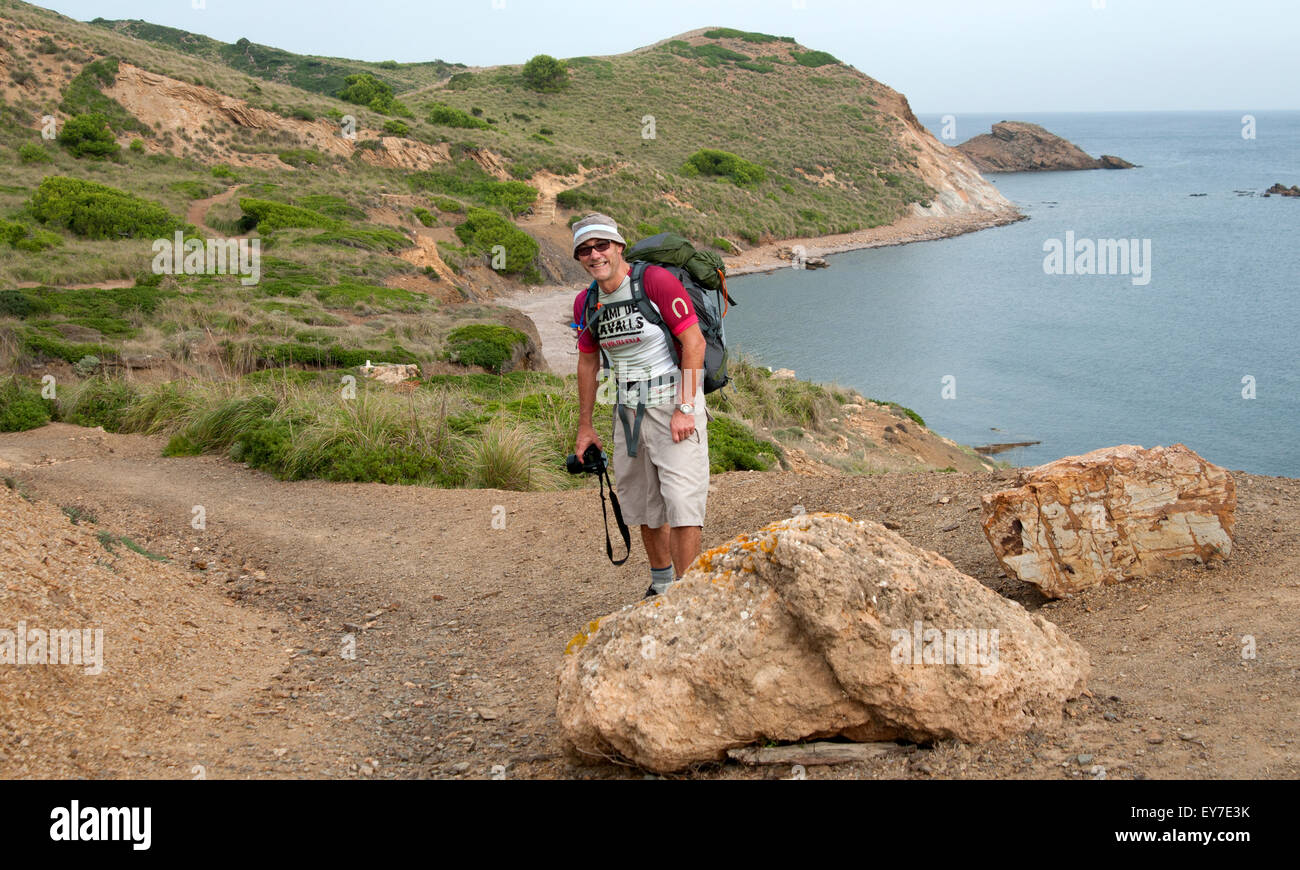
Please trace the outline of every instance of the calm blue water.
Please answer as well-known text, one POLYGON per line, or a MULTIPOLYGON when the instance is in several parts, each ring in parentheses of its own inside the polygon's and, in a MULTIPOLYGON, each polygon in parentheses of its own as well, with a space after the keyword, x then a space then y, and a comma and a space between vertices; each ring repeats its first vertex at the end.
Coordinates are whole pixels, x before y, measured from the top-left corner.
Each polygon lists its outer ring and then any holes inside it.
MULTIPOLYGON (((1300 112, 1255 113, 1257 139, 1242 139, 1241 113, 1134 113, 1018 115, 1074 142, 1092 155, 1115 154, 1142 166, 1135 170, 1003 174, 988 177, 1030 220, 947 240, 833 255, 829 269, 741 277, 732 283, 739 305, 727 316, 728 341, 773 367, 792 367, 801 378, 851 385, 872 398, 897 401, 920 412, 932 429, 965 444, 1037 440, 1043 443, 996 457, 1025 466, 1116 444, 1186 444, 1214 463, 1263 475, 1300 476, 1300 199, 1237 196, 1236 189, 1261 192, 1275 182, 1300 185, 1300 112), (1043 244, 1071 230, 1077 239, 1135 238, 1152 240, 1151 280, 1141 287, 1124 275, 1046 275, 1043 244), (1242 398, 1245 376, 1254 378, 1256 399, 1242 398), (953 378, 956 398, 941 398, 946 376, 953 378)), ((987 131, 1000 116, 959 116, 956 142, 987 131)), ((939 116, 920 117, 939 136, 939 116)))

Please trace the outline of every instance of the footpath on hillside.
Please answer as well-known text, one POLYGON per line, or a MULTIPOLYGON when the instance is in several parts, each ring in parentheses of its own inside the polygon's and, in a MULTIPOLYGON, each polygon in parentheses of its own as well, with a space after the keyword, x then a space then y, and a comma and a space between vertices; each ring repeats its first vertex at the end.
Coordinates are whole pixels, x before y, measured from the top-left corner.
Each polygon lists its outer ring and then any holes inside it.
MULTIPOLYGON (((0 668, 0 777, 390 777, 639 778, 642 772, 607 762, 580 765, 565 754, 555 719, 556 673, 565 645, 581 626, 640 598, 648 568, 641 553, 616 570, 604 558, 598 495, 593 489, 537 493, 281 481, 218 457, 161 458, 162 440, 56 425, 0 436, 0 472, 15 488, 1 487, 0 628, 31 616, 54 627, 105 626, 103 673, 33 666, 0 668), (122 538, 168 562, 156 562, 121 543, 122 538)), ((1014 470, 975 473, 900 473, 858 477, 737 471, 712 481, 706 548, 798 510, 827 510, 892 524, 904 538, 949 558, 958 569, 1058 624, 1091 653, 1090 696, 1071 701, 1059 727, 981 746, 941 743, 900 757, 808 770, 808 777, 1080 777, 1099 764, 1113 777, 1300 777, 1296 680, 1300 649, 1293 622, 1300 599, 1300 481, 1235 473, 1239 497, 1236 549, 1226 565, 1089 591, 1073 599, 1047 603, 1030 587, 1003 577, 979 528, 979 495, 1010 485, 1014 470), (1258 659, 1243 663, 1239 640, 1248 633, 1258 641, 1258 659)), ((789 773, 729 764, 697 769, 696 778, 764 778, 789 773)))

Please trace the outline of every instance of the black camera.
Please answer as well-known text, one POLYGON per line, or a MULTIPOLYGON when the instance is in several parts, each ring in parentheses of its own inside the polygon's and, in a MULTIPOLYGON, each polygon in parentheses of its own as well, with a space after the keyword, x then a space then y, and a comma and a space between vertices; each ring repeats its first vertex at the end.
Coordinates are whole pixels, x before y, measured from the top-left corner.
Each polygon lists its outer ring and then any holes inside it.
POLYGON ((605 472, 607 457, 595 444, 591 444, 586 449, 581 460, 574 454, 570 454, 566 459, 566 469, 568 473, 576 475, 585 473, 599 475, 605 472))

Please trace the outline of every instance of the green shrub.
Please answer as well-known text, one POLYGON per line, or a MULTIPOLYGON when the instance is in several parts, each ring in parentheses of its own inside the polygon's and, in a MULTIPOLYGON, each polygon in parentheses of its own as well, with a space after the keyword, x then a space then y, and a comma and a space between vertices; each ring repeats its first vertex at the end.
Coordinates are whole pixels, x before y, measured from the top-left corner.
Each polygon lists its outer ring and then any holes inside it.
POLYGON ((495 257, 494 247, 501 246, 504 250, 504 264, 498 271, 507 274, 523 274, 535 268, 535 261, 541 249, 534 239, 497 213, 483 209, 471 209, 463 223, 456 227, 455 232, 470 252, 495 257))
POLYGON ((295 119, 310 122, 314 121, 316 117, 314 113, 309 109, 302 107, 300 107, 293 110, 291 117, 295 119))
POLYGON ((549 55, 541 54, 530 59, 523 67, 522 76, 526 85, 533 90, 546 93, 553 93, 562 90, 568 82, 568 70, 563 62, 549 55))
POLYGON ((353 368, 364 364, 368 360, 374 362, 417 363, 421 360, 413 353, 397 345, 387 348, 342 348, 335 345, 320 345, 295 342, 261 347, 258 362, 265 366, 300 365, 322 368, 353 368))
POLYGON ((323 194, 319 195, 307 195, 296 197, 294 201, 296 205, 327 216, 347 220, 364 221, 367 216, 364 210, 345 199, 335 195, 323 194))
POLYGON ((399 120, 390 120, 385 122, 382 129, 386 133, 393 136, 404 137, 409 134, 410 128, 408 124, 399 120))
POLYGON ((753 60, 750 56, 726 48, 718 45, 702 45, 694 47, 691 51, 692 55, 705 61, 706 65, 716 65, 721 62, 727 61, 732 62, 753 60))
POLYGON ((384 227, 369 226, 371 227, 343 227, 301 239, 297 244, 323 244, 336 245, 370 251, 384 251, 393 253, 413 246, 413 242, 401 232, 384 227))
POLYGON ((23 163, 44 163, 51 162, 52 158, 46 148, 36 143, 29 142, 21 145, 18 149, 18 156, 23 163))
POLYGON ((413 172, 407 175, 407 180, 413 189, 419 191, 425 190, 442 194, 449 194, 474 200, 485 205, 503 207, 513 215, 522 214, 536 201, 538 189, 519 181, 500 182, 488 175, 473 160, 464 160, 456 163, 453 167, 413 172))
POLYGON ((710 244, 711 246, 720 250, 726 253, 735 253, 735 246, 727 239, 719 237, 715 237, 710 244))
POLYGON ((30 203, 32 214, 41 222, 65 228, 84 237, 100 239, 116 239, 123 236, 134 238, 157 238, 169 236, 186 226, 160 205, 120 190, 90 181, 60 176, 48 176, 40 184, 30 203))
POLYGON ((345 81, 346 86, 336 94, 342 100, 367 107, 381 114, 410 117, 411 113, 407 107, 395 98, 393 90, 388 84, 367 73, 348 75, 345 81))
POLYGON ((139 138, 133 138, 129 146, 129 150, 137 154, 145 152, 145 148, 143 140, 139 138))
POLYGON ((109 126, 106 117, 100 114, 76 115, 66 122, 59 136, 59 142, 75 157, 89 157, 102 159, 117 155, 121 151, 109 126))
POLYGON ((222 164, 217 164, 211 168, 210 172, 214 178, 233 179, 236 177, 234 172, 228 165, 222 164))
POLYGON ((440 211, 446 213, 463 213, 465 209, 461 203, 453 199, 446 197, 433 197, 432 201, 435 207, 440 211))
POLYGON ((716 474, 734 470, 752 470, 765 471, 770 468, 778 455, 776 446, 768 441, 757 438, 749 427, 729 417, 719 415, 710 420, 707 427, 710 459, 710 474, 716 474))
POLYGON ((430 227, 436 224, 436 219, 429 210, 421 207, 416 207, 412 210, 414 215, 425 227, 430 227))
POLYGON ((289 149, 279 152, 277 156, 283 163, 299 168, 306 166, 318 166, 325 162, 325 156, 319 152, 308 148, 299 148, 295 149, 289 149))
POLYGON ((743 31, 732 28, 715 28, 705 32, 703 36, 710 39, 733 38, 738 38, 751 43, 768 43, 780 41, 795 42, 793 37, 780 37, 759 32, 751 32, 743 31))
POLYGON ((466 129, 491 129, 491 125, 485 121, 470 115, 462 110, 440 103, 430 105, 429 114, 426 120, 431 124, 466 129))
POLYGON ((99 357, 92 355, 87 355, 78 360, 73 366, 74 371, 78 376, 83 378, 88 377, 94 374, 101 364, 99 357))
POLYGON ((742 187, 755 185, 766 180, 766 171, 760 166, 729 152, 713 149, 701 149, 693 154, 687 161, 683 169, 684 173, 691 176, 697 175, 718 176, 729 178, 736 185, 742 187))
POLYGON ((88 355, 94 355, 103 358, 116 359, 116 352, 111 345, 88 343, 74 343, 39 332, 29 328, 22 333, 22 344, 25 351, 39 359, 61 359, 71 364, 88 355))
POLYGON ((830 64, 838 64, 839 60, 832 55, 823 51, 813 51, 801 52, 792 50, 790 53, 796 62, 802 66, 814 68, 830 64))
POLYGON ((447 337, 447 358, 463 365, 477 365, 496 373, 500 373, 512 357, 515 346, 527 342, 527 336, 518 330, 499 324, 472 324, 454 329, 447 337))
POLYGON ((32 228, 16 222, 11 223, 0 220, 0 242, 6 242, 16 249, 28 252, 36 253, 62 244, 63 239, 58 235, 39 228, 32 228))
POLYGON ((41 398, 39 389, 16 377, 11 377, 4 381, 0 381, 0 432, 13 432, 24 431, 42 426, 49 422, 50 414, 47 402, 41 398))
POLYGON ((334 229, 341 226, 341 222, 315 211, 282 203, 248 197, 239 198, 239 206, 244 215, 240 223, 241 231, 246 232, 255 229, 262 233, 272 232, 289 228, 307 228, 334 229))

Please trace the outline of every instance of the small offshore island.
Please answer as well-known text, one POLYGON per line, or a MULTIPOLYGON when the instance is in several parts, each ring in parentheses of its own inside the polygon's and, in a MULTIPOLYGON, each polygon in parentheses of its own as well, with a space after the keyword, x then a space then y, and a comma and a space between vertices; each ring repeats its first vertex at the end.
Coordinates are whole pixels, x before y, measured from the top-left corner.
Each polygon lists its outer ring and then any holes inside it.
POLYGON ((958 150, 972 161, 981 173, 1134 168, 1134 164, 1113 155, 1103 155, 1099 158, 1093 158, 1077 146, 1036 124, 1014 121, 1003 121, 993 125, 991 133, 977 136, 957 146, 958 150))

